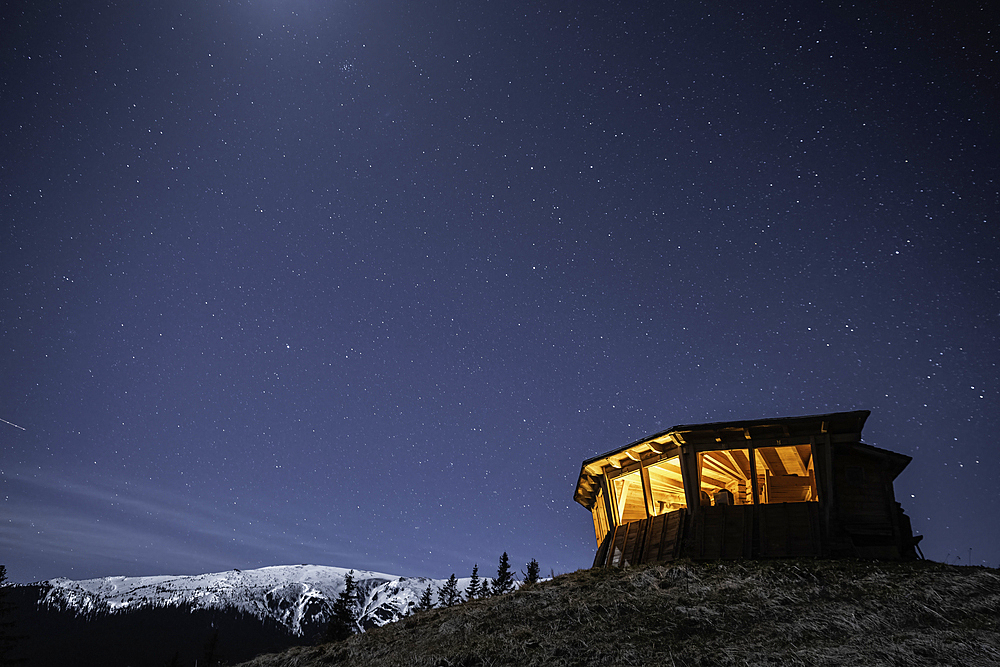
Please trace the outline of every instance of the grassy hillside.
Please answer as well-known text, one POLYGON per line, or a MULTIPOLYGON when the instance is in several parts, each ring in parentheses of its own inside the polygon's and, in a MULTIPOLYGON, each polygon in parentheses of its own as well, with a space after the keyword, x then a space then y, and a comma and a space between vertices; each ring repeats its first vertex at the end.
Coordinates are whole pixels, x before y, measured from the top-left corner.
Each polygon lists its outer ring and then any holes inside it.
POLYGON ((577 571, 502 597, 421 613, 336 644, 292 649, 284 653, 258 657, 244 667, 308 667, 338 664, 362 666, 637 665, 1000 665, 1000 570, 951 566, 932 562, 880 563, 851 561, 783 560, 712 563, 685 562, 612 571, 577 571))

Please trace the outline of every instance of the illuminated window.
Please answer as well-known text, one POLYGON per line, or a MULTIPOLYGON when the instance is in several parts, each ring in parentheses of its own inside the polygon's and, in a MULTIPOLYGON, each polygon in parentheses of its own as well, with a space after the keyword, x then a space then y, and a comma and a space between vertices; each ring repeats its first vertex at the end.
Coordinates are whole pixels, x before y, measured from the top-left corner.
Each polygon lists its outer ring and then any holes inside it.
POLYGON ((636 471, 624 474, 612 480, 612 484, 614 491, 614 505, 618 525, 647 518, 644 495, 642 485, 642 478, 640 472, 636 471))
POLYGON ((787 502, 802 502, 818 500, 814 468, 810 444, 792 446, 760 447, 755 449, 755 459, 760 503, 771 504, 787 502))
POLYGON ((750 484, 751 472, 749 450, 745 449, 702 452, 697 454, 698 470, 700 484, 699 488, 700 502, 702 506, 730 504, 738 505, 753 504, 752 489, 750 484))
POLYGON ((686 507, 679 456, 673 456, 647 467, 649 477, 652 500, 652 511, 654 516, 686 507))

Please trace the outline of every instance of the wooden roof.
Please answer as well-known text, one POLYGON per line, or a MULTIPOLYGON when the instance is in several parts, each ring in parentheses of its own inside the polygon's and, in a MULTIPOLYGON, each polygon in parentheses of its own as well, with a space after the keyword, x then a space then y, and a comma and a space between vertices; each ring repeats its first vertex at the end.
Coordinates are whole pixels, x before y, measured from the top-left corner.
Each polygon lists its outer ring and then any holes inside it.
MULTIPOLYGON (((734 448, 751 444, 758 446, 807 443, 812 436, 830 434, 835 440, 860 442, 860 434, 871 411, 861 410, 816 415, 722 422, 675 426, 635 441, 627 445, 584 461, 581 468, 574 499, 588 509, 593 507, 599 487, 598 478, 610 469, 619 469, 646 458, 657 457, 671 448, 692 443, 698 450, 734 448)), ((909 463, 910 457, 864 445, 865 452, 891 458, 896 475, 909 463)))

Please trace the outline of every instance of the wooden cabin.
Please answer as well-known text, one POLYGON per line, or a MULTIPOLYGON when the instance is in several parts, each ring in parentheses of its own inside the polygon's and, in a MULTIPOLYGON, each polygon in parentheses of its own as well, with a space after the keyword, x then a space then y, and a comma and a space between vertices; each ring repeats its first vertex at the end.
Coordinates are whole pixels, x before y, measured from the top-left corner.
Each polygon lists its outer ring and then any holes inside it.
POLYGON ((574 499, 592 512, 598 548, 593 566, 617 566, 664 561, 680 557, 703 559, 808 556, 850 556, 889 559, 915 558, 918 538, 913 537, 909 520, 894 497, 893 483, 912 457, 864 444, 860 438, 869 410, 807 416, 676 426, 583 462, 574 499))

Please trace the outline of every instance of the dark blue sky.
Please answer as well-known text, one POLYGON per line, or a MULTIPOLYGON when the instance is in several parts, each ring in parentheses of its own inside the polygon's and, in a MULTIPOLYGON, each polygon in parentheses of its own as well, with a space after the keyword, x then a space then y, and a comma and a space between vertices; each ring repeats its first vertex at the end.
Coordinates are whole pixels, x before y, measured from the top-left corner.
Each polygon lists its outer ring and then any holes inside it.
POLYGON ((494 567, 500 553, 558 572, 589 566, 596 548, 590 514, 571 500, 581 460, 675 424, 871 409, 864 441, 914 457, 895 489, 932 559, 1000 565, 996 499, 1000 301, 996 27, 986 5, 881 3, 877 10, 835 4, 483 2, 182 1, 38 4, 3 8, 0 284, 0 419, 0 482, 0 557, 13 581, 197 572, 305 562, 438 577, 494 567))

